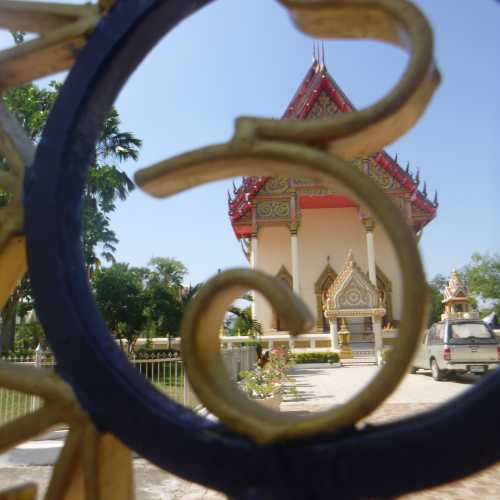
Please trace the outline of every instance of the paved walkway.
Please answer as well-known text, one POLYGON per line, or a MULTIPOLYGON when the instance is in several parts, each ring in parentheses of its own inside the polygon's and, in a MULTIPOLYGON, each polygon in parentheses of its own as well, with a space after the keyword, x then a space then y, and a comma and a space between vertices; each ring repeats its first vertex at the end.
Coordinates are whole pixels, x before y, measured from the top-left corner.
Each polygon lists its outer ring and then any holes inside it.
MULTIPOLYGON (((324 367, 309 368, 303 365, 298 365, 293 372, 299 392, 298 397, 281 404, 281 411, 298 411, 311 412, 324 410, 334 405, 343 403, 364 387, 376 374, 377 370, 375 366, 352 365, 339 369, 324 367)), ((364 421, 372 424, 383 423, 424 412, 469 390, 479 378, 475 376, 461 376, 449 381, 436 382, 430 377, 430 372, 421 371, 413 375, 408 374, 390 398, 364 421)), ((414 494, 405 495, 402 499, 407 500, 496 500, 500 498, 500 463, 480 473, 465 480, 414 494)))
MULTIPOLYGON (((359 366, 353 365, 341 369, 298 366, 293 370, 299 392, 295 399, 282 403, 280 411, 309 412, 322 410, 333 405, 340 404, 362 388, 377 372, 374 366, 359 366)), ((374 424, 388 421, 425 411, 448 399, 468 390, 477 379, 473 377, 463 377, 447 382, 434 382, 428 373, 422 372, 416 375, 408 375, 394 394, 373 414, 366 421, 374 424)), ((26 443, 17 448, 7 455, 0 455, 0 490, 30 481, 38 482, 41 499, 52 471, 52 466, 61 448, 63 435, 59 433, 52 433, 39 440, 26 443)), ((184 481, 160 470, 143 459, 135 459, 134 463, 137 500, 173 500, 224 499, 223 495, 184 481)), ((500 498, 500 464, 469 479, 439 488, 405 496, 403 500, 495 500, 500 498)))
MULTIPOLYGON (((299 395, 294 399, 282 404, 281 411, 303 410, 310 411, 319 411, 345 402, 367 385, 369 381, 375 377, 378 369, 373 365, 358 365, 352 364, 346 367, 336 368, 320 365, 316 365, 312 368, 305 365, 299 365, 293 369, 292 374, 295 379, 299 395)), ((392 396, 388 399, 386 404, 397 403, 426 403, 439 404, 460 394, 469 388, 478 379, 474 376, 458 378, 452 381, 435 382, 430 376, 430 372, 421 371, 417 374, 407 376, 392 396)))

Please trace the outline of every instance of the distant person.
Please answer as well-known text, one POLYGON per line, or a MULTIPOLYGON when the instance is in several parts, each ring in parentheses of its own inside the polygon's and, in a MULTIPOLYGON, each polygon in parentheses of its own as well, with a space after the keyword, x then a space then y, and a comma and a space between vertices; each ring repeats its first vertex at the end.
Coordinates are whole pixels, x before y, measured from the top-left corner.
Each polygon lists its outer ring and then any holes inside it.
POLYGON ((483 318, 483 322, 488 326, 493 329, 500 329, 500 324, 498 321, 497 313, 493 312, 483 318))

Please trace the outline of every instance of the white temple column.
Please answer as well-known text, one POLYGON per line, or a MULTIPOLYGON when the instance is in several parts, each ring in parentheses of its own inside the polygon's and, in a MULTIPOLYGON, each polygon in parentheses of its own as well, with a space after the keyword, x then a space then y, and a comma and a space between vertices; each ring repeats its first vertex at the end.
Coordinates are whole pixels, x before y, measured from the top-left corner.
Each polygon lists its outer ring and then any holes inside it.
POLYGON ((291 240, 291 253, 292 269, 293 287, 293 291, 298 295, 300 295, 300 284, 299 261, 299 247, 298 242, 297 227, 295 226, 290 228, 291 240))
POLYGON ((381 318, 378 316, 372 316, 372 320, 374 337, 374 347, 377 363, 379 366, 382 358, 383 343, 382 332, 382 327, 381 318))
MULTIPOLYGON (((250 263, 251 269, 257 269, 258 263, 258 242, 257 231, 252 232, 251 241, 251 248, 250 263)), ((257 320, 256 294, 256 292, 252 290, 252 298, 253 298, 251 306, 251 312, 253 320, 257 320)))
POLYGON ((377 286, 376 271, 375 249, 374 244, 374 231, 375 223, 372 218, 363 219, 363 224, 365 228, 366 232, 367 246, 368 268, 368 272, 371 283, 376 287, 377 286))
POLYGON ((331 347, 333 351, 339 351, 338 332, 337 320, 338 319, 334 318, 333 319, 329 319, 330 330, 331 342, 331 347))

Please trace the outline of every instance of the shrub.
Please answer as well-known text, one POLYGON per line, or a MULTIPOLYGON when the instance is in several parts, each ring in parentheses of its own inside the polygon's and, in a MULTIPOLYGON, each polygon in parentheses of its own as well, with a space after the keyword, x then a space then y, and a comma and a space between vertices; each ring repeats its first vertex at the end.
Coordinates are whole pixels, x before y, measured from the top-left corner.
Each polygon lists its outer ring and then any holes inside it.
POLYGON ((293 395, 296 392, 292 381, 288 376, 286 372, 293 362, 287 350, 279 348, 270 351, 269 358, 266 364, 262 367, 256 365, 253 370, 241 372, 238 377, 241 389, 252 398, 257 399, 264 399, 272 396, 277 392, 282 392, 285 390, 293 395))
POLYGON ((293 358, 296 363, 304 364, 311 363, 328 363, 332 364, 340 362, 340 358, 338 353, 332 352, 306 352, 304 353, 297 353, 293 355, 293 358))
POLYGON ((257 367, 251 371, 241 372, 240 375, 241 379, 240 386, 245 393, 251 397, 257 399, 264 399, 272 396, 275 390, 276 386, 273 382, 267 369, 257 367))
POLYGON ((14 351, 19 352, 34 352, 39 343, 45 344, 46 342, 44 332, 42 326, 38 323, 25 323, 17 325, 15 340, 14 351))

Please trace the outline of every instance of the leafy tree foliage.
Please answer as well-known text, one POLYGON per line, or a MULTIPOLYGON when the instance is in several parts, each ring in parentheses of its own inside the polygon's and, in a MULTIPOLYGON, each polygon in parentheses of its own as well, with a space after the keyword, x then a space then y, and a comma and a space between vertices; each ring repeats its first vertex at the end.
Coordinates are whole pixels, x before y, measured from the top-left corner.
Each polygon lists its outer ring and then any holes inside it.
MULTIPOLYGON (((251 306, 241 307, 234 303, 229 310, 229 314, 224 326, 228 334, 231 335, 257 336, 262 334, 262 325, 257 321, 252 318, 251 310, 251 306)), ((251 294, 247 293, 240 299, 248 302, 252 302, 253 298, 251 294)))
POLYGON ((182 282, 187 273, 187 269, 182 262, 170 258, 158 257, 152 260, 147 268, 139 268, 120 263, 114 263, 110 267, 97 269, 94 275, 93 284, 97 304, 111 332, 119 339, 126 339, 129 353, 133 351, 138 337, 146 335, 154 337, 166 337, 170 339, 179 335, 182 315, 189 300, 201 286, 183 287, 182 282))
MULTIPOLYGON (((115 233, 110 226, 110 215, 116 208, 116 201, 125 199, 134 186, 124 171, 118 169, 118 164, 130 159, 137 160, 141 141, 132 134, 121 130, 118 112, 113 108, 106 118, 99 136, 91 163, 83 196, 83 247, 86 266, 90 277, 101 266, 100 256, 107 261, 113 261, 113 253, 118 240, 115 233)), ((39 141, 50 112, 58 96, 61 84, 57 82, 51 82, 46 89, 30 83, 9 90, 2 95, 2 101, 7 108, 16 118, 34 143, 39 141)), ((16 289, 2 311, 2 323, 0 331, 0 348, 5 351, 14 348, 15 322, 19 304, 24 308, 32 303, 22 291, 29 287, 29 283, 16 289)), ((24 39, 24 32, 12 32, 15 43, 22 43, 24 39)), ((8 203, 8 194, 0 191, 0 207, 8 203)), ((0 169, 8 170, 8 165, 4 158, 0 158, 0 169)))
POLYGON ((429 326, 436 322, 441 321, 441 315, 444 311, 444 306, 442 302, 444 298, 443 291, 448 282, 448 281, 442 274, 438 274, 429 282, 429 286, 431 294, 431 309, 429 319, 429 326))
POLYGON ((145 289, 141 271, 122 263, 116 263, 109 267, 97 270, 94 275, 93 284, 97 304, 111 332, 120 340, 127 340, 128 353, 132 351, 136 341, 145 327, 147 319, 144 313, 146 302, 145 289))
POLYGON ((492 254, 486 253, 482 254, 478 253, 473 253, 470 264, 465 268, 469 289, 472 294, 487 305, 483 312, 487 313, 494 311, 500 316, 500 254, 496 253, 492 254))
POLYGON ((150 260, 148 267, 151 269, 150 279, 159 281, 165 286, 173 290, 180 290, 184 279, 187 274, 187 269, 183 263, 175 259, 166 257, 155 257, 150 260))
POLYGON ((183 282, 188 270, 183 263, 175 259, 166 257, 156 257, 151 259, 148 266, 149 270, 147 277, 146 292, 148 299, 148 304, 145 312, 148 318, 148 331, 152 336, 173 338, 179 335, 182 315, 189 297, 195 293, 191 287, 183 287, 183 282))

